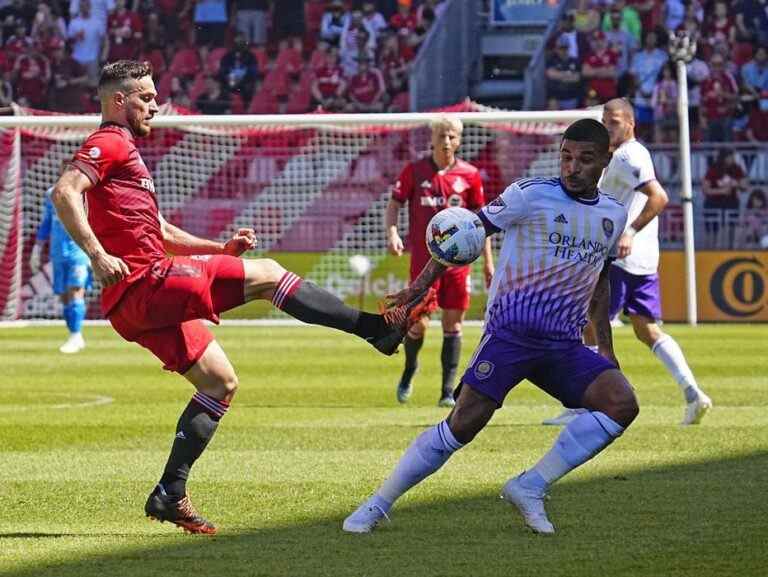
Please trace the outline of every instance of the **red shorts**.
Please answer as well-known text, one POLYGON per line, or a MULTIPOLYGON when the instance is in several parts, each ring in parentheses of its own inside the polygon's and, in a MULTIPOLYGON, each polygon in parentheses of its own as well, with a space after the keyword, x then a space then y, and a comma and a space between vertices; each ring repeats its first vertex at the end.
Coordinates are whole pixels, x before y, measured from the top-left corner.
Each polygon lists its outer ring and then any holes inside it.
MULTIPOLYGON (((471 288, 470 266, 449 268, 432 286, 435 290, 434 296, 426 305, 425 314, 431 314, 439 308, 444 309, 452 309, 465 311, 469 309, 471 288)), ((411 283, 418 275, 423 267, 412 260, 410 275, 411 283)))
POLYGON ((200 319, 205 319, 218 323, 218 314, 244 303, 244 267, 241 258, 224 255, 215 256, 169 257, 154 263, 143 277, 134 283, 107 316, 115 330, 126 340, 138 343, 153 352, 164 364, 164 369, 182 373, 188 372, 215 338, 200 319))

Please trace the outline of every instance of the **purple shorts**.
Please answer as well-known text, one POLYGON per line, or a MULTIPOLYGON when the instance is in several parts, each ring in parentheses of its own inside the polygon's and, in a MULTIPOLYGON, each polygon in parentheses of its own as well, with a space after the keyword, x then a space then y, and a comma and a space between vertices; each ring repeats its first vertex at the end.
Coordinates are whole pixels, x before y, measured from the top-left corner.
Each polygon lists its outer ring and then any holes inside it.
POLYGON ((522 337, 518 342, 504 340, 490 333, 486 333, 481 340, 460 382, 493 399, 501 406, 507 394, 523 379, 527 379, 548 394, 559 400, 565 406, 571 408, 581 408, 582 397, 589 385, 605 370, 617 369, 615 365, 602 356, 590 350, 580 342, 566 343, 557 343, 557 348, 547 347, 534 341, 527 345, 522 337))
POLYGON ((610 318, 615 317, 621 311, 628 315, 640 315, 656 321, 661 318, 661 310, 660 287, 658 274, 644 275, 634 275, 617 266, 613 265, 610 271, 610 318))

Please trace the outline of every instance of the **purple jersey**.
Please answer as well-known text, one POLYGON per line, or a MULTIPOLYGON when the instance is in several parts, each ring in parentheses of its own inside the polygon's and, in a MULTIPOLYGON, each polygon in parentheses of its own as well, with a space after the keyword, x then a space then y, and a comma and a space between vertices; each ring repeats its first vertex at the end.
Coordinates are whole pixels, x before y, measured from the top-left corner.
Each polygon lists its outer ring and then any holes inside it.
POLYGON ((494 226, 506 232, 490 291, 486 316, 486 331, 506 339, 557 347, 579 342, 586 322, 589 304, 600 272, 607 258, 616 256, 616 245, 627 221, 627 208, 613 198, 601 193, 591 200, 580 199, 569 194, 558 179, 522 179, 510 185, 499 198, 482 209, 481 215, 494 226))

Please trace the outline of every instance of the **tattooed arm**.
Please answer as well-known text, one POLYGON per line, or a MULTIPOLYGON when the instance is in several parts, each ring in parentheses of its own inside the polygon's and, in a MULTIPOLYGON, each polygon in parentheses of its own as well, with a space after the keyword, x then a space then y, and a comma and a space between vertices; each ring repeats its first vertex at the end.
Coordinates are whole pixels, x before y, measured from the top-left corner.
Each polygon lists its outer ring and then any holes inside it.
POLYGON ((612 333, 609 316, 610 296, 610 290, 609 275, 611 264, 607 260, 601 272, 590 302, 589 309, 589 317, 594 330, 599 353, 620 367, 614 352, 613 347, 612 333))

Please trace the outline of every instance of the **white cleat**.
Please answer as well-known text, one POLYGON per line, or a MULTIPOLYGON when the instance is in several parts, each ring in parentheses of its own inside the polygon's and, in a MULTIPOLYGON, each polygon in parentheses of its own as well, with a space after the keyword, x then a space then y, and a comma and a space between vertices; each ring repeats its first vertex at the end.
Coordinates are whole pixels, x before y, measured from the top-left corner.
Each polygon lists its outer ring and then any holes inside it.
POLYGON ((371 533, 381 521, 383 519, 390 520, 387 514, 379 505, 373 504, 373 497, 366 501, 344 520, 342 528, 345 532, 362 534, 363 533, 371 533))
POLYGON ((81 333, 74 333, 76 334, 71 334, 67 341, 59 347, 59 352, 67 354, 72 354, 77 353, 84 349, 86 345, 81 333))
POLYGON ((451 394, 441 397, 437 403, 438 407, 443 407, 450 408, 455 406, 455 400, 451 394))
POLYGON ((624 326, 626 324, 617 316, 610 320, 610 326, 613 328, 620 328, 624 326))
POLYGON ((520 476, 508 480, 502 489, 500 497, 505 501, 517 507, 527 526, 536 533, 543 534, 555 534, 555 528, 549 520, 544 507, 544 503, 545 493, 525 488, 519 482, 520 476))
POLYGON ((542 423, 543 425, 554 426, 565 426, 581 414, 587 412, 587 410, 582 408, 572 409, 566 408, 561 414, 553 418, 545 419, 542 423))
POLYGON ((712 408, 713 404, 710 398, 705 393, 699 393, 698 397, 693 401, 687 404, 685 410, 684 418, 680 425, 686 426, 699 424, 708 411, 712 408))

